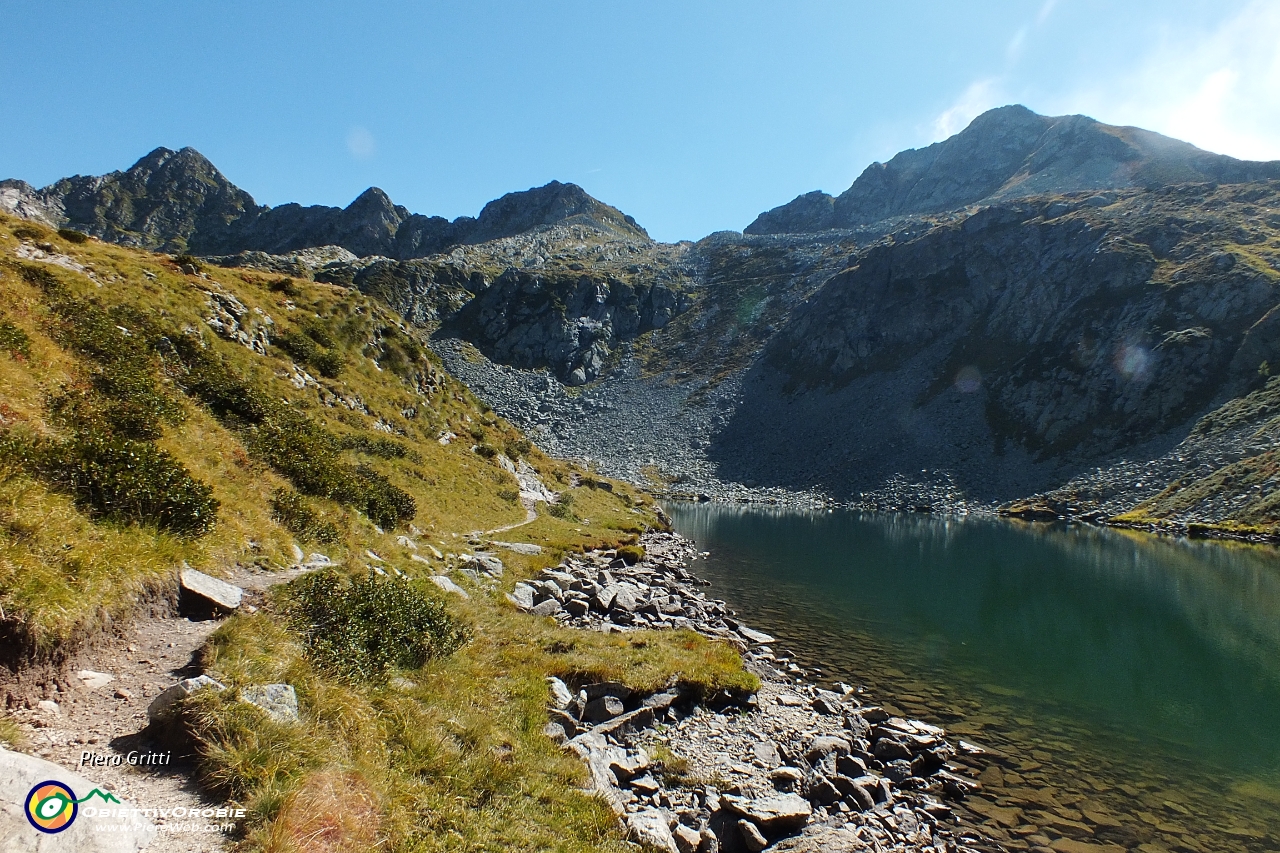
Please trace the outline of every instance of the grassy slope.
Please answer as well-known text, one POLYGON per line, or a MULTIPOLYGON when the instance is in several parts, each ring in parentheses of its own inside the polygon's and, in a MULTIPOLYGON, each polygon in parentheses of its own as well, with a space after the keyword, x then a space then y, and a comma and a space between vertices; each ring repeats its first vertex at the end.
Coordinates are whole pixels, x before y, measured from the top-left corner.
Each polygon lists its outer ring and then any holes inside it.
MULTIPOLYGON (((671 632, 609 636, 569 631, 510 609, 500 592, 573 550, 626 543, 656 521, 646 498, 619 483, 613 489, 573 488, 572 514, 561 519, 546 513, 501 538, 542 544, 543 555, 506 555, 509 570, 499 591, 472 590, 471 601, 448 600, 451 613, 471 626, 473 638, 459 653, 405 674, 414 686, 345 685, 315 668, 274 607, 228 620, 204 651, 209 671, 232 686, 283 680, 297 686, 304 716, 300 726, 279 726, 230 696, 204 698, 196 715, 206 783, 251 809, 250 846, 276 850, 303 849, 320 839, 330 850, 384 843, 388 849, 563 850, 622 849, 608 809, 579 791, 583 769, 541 737, 548 673, 587 681, 609 676, 645 689, 680 680, 710 689, 751 686, 735 652, 691 634, 671 632)), ((343 451, 344 461, 367 465, 415 499, 417 512, 398 529, 378 529, 351 505, 309 497, 314 512, 337 529, 337 542, 300 544, 329 554, 354 574, 367 572, 367 548, 438 596, 423 575, 447 570, 447 562, 425 567, 396 538, 407 532, 445 552, 464 550, 466 533, 521 522, 513 477, 470 448, 476 443, 502 448, 521 438, 443 371, 423 346, 402 345, 411 358, 395 360, 380 341, 417 335, 376 303, 343 287, 296 281, 288 294, 270 288, 274 275, 209 268, 204 276, 185 274, 167 257, 91 242, 77 243, 0 216, 0 330, 11 329, 0 353, 0 435, 65 438, 66 425, 52 414, 51 401, 67 389, 88 387, 95 366, 66 346, 65 318, 58 319, 31 269, 49 270, 68 296, 99 307, 132 306, 172 334, 195 334, 237 376, 350 444, 388 438, 374 423, 389 424, 407 455, 392 460, 353 450, 343 451), (288 381, 294 362, 275 345, 264 355, 210 333, 205 293, 217 287, 274 319, 273 336, 321 321, 345 364, 338 377, 299 390, 288 381), (88 268, 83 273, 16 256, 37 246, 88 268), (323 402, 360 397, 371 415, 323 402), (446 429, 462 437, 445 447, 436 438, 446 429)), ((249 434, 184 394, 157 368, 157 385, 184 414, 155 441, 220 501, 213 530, 196 538, 93 517, 34 471, 31 461, 9 453, 0 464, 0 626, 32 654, 60 661, 111 619, 126 618, 145 592, 170 588, 181 560, 216 575, 233 564, 288 565, 296 537, 272 518, 271 497, 289 482, 252 450, 249 434)), ((533 449, 526 456, 552 488, 568 492, 574 469, 533 449)))

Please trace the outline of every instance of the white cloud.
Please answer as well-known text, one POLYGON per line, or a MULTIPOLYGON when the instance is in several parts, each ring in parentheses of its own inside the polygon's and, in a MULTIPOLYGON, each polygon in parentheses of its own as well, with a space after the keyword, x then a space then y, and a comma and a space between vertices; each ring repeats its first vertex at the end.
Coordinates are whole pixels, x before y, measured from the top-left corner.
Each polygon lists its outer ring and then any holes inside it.
POLYGON ((1280 159, 1280 4, 1268 0, 1255 0, 1210 32, 1169 35, 1142 58, 1130 72, 1117 74, 1108 84, 1079 91, 1060 99, 1061 112, 1083 112, 1106 122, 1139 126, 1187 141, 1205 149, 1246 159, 1280 159))
POLYGON ((354 158, 364 160, 371 158, 376 152, 376 142, 369 130, 361 126, 353 126, 349 131, 347 137, 347 147, 354 158))
POLYGON ((999 78, 986 78, 970 84, 954 103, 935 118, 932 126, 934 142, 951 136, 963 129, 977 116, 989 109, 1006 103, 1005 96, 999 78))

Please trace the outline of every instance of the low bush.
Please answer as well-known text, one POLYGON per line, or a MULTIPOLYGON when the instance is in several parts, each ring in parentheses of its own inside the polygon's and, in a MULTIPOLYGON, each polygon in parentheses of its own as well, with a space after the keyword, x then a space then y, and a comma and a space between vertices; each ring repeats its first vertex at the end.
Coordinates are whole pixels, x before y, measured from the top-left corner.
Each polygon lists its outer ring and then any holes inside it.
POLYGON ((504 488, 497 491, 497 496, 504 501, 514 504, 518 502, 519 498, 519 493, 517 489, 504 488))
POLYGON ((0 316, 0 350, 6 351, 12 356, 30 357, 30 338, 23 330, 4 318, 0 316))
POLYGON ((496 457, 498 453, 498 449, 494 447, 486 442, 483 442, 476 446, 475 452, 485 459, 492 459, 496 457))
POLYGON ((571 520, 575 517, 572 511, 573 496, 568 492, 563 492, 555 503, 550 504, 547 511, 554 517, 566 520, 571 520))
POLYGON ((174 264, 181 269, 188 268, 198 273, 204 269, 204 264, 200 259, 189 254, 185 253, 177 255, 173 258, 174 264))
POLYGON ((200 536, 210 531, 215 523, 219 504, 208 485, 195 479, 178 460, 152 443, 96 433, 80 433, 66 441, 31 441, 16 451, 26 459, 27 466, 37 477, 71 496, 81 510, 92 516, 126 524, 153 525, 159 529, 187 536, 200 536))
POLYGON ((401 459, 411 455, 410 451, 404 444, 388 438, 374 437, 363 434, 343 436, 337 440, 342 450, 352 450, 385 459, 401 459))
POLYGON ((434 658, 450 655, 468 641, 468 631, 451 617, 442 603, 428 596, 408 581, 371 576, 349 582, 334 572, 324 571, 305 576, 288 586, 285 608, 291 628, 301 636, 306 652, 317 666, 344 681, 383 683, 392 669, 417 669, 434 658))
POLYGON ((313 367, 325 378, 338 378, 345 363, 340 353, 317 342, 312 335, 298 332, 284 332, 276 335, 272 343, 288 354, 295 360, 313 367))
POLYGON ((13 228, 12 232, 14 236, 21 240, 37 240, 46 239, 50 236, 50 232, 44 228, 31 224, 22 224, 13 228))
POLYGON ((282 488, 274 491, 271 498, 272 518, 294 534, 305 541, 313 541, 323 543, 332 543, 338 541, 339 532, 336 526, 322 518, 307 499, 294 490, 282 488))
POLYGON ((293 297, 297 295, 298 289, 293 279, 289 277, 281 277, 268 282, 268 289, 273 292, 283 293, 287 296, 293 297))
POLYGON ((505 444, 504 449, 507 456, 513 460, 515 460, 523 456, 527 456, 532 450, 532 443, 527 439, 509 439, 505 444))
POLYGON ((73 229, 63 228, 57 232, 60 237, 69 242, 77 244, 81 244, 86 243, 89 239, 88 235, 82 232, 73 229))

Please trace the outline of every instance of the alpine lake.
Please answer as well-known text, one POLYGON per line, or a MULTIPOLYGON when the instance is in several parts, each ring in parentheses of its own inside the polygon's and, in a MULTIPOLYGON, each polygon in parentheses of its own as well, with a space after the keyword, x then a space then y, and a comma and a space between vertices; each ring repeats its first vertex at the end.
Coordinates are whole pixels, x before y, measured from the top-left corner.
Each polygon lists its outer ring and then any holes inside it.
POLYGON ((954 744, 960 738, 988 750, 990 761, 979 778, 981 789, 957 805, 962 815, 1014 850, 1049 845, 1059 851, 1280 851, 1280 550, 1272 547, 1168 538, 1078 525, 1029 524, 986 518, 773 509, 756 506, 672 503, 666 506, 676 530, 710 553, 690 567, 751 626, 776 636, 775 654, 789 656, 821 684, 847 683, 891 713, 942 725, 954 744))

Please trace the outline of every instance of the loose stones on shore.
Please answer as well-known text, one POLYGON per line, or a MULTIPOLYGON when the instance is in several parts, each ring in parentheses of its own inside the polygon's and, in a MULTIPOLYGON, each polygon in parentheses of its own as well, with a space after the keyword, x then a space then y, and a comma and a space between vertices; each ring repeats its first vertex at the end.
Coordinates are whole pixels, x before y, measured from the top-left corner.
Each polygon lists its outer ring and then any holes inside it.
POLYGON ((939 727, 892 716, 880 706, 864 706, 849 687, 838 693, 803 682, 803 672, 772 652, 774 638, 740 624, 724 604, 707 598, 683 565, 694 552, 691 543, 667 533, 645 536, 646 559, 629 567, 609 551, 574 557, 515 588, 508 598, 518 608, 577 627, 612 632, 680 626, 734 643, 763 684, 757 696, 696 697, 673 688, 643 697, 614 682, 574 685, 550 678, 547 735, 578 754, 591 770, 592 786, 625 824, 632 838, 656 849, 692 853, 779 850, 802 852, 885 849, 966 851, 980 839, 960 836, 945 798, 965 797, 978 783, 952 776, 946 768, 955 752, 939 727), (653 754, 679 755, 679 770, 652 760, 653 754))

